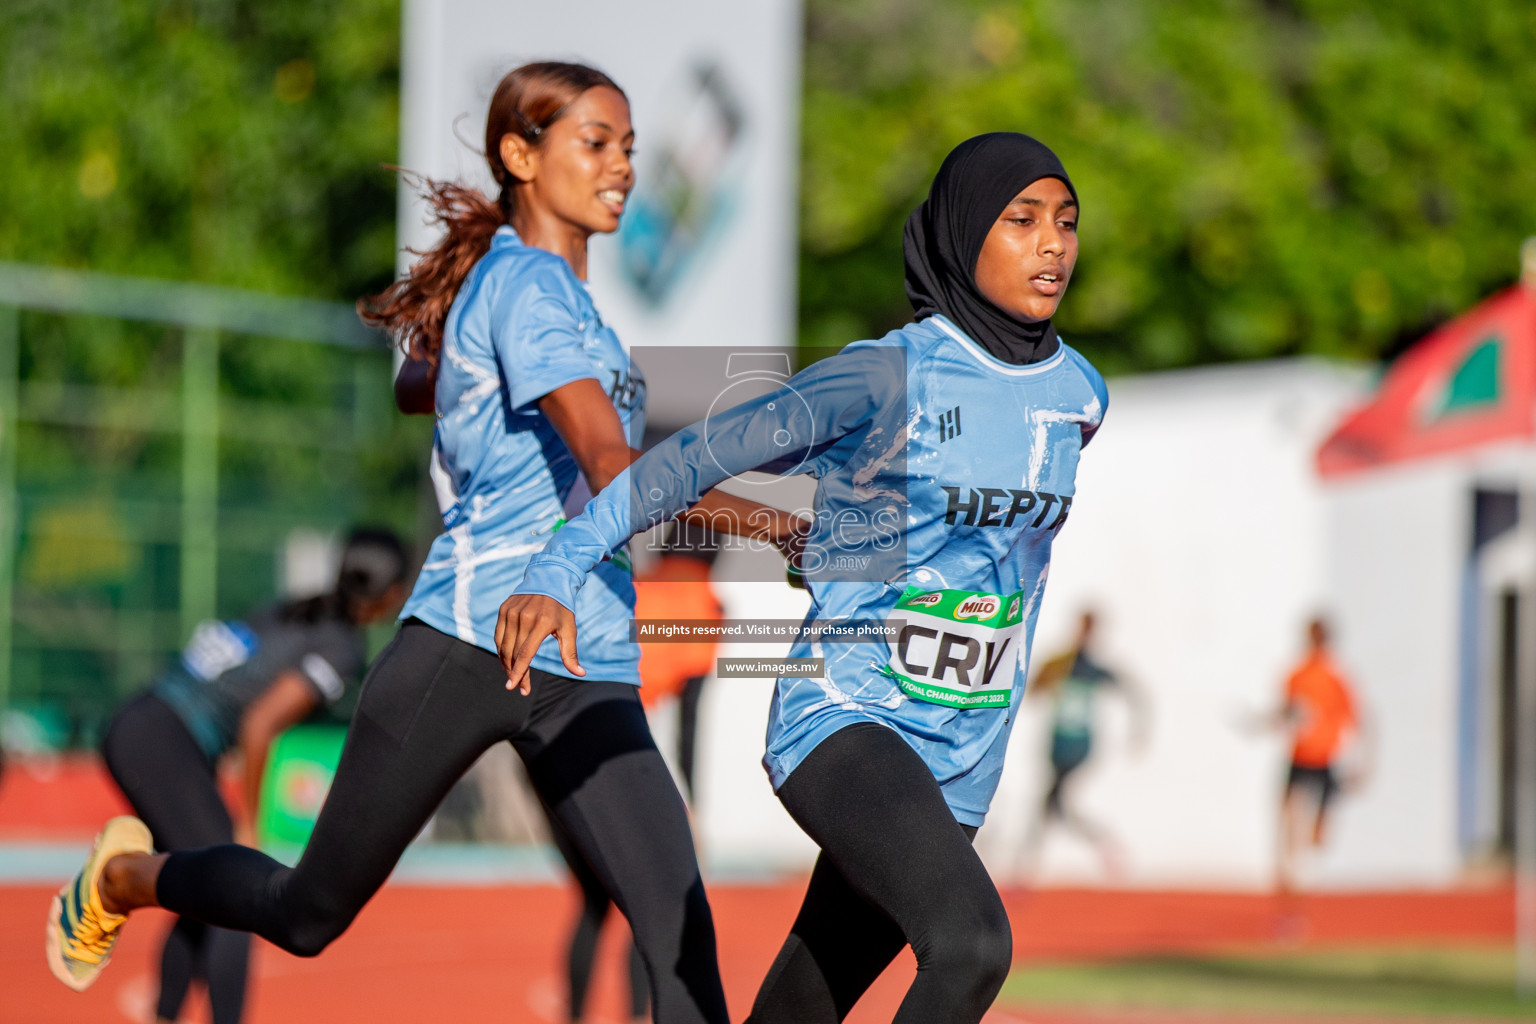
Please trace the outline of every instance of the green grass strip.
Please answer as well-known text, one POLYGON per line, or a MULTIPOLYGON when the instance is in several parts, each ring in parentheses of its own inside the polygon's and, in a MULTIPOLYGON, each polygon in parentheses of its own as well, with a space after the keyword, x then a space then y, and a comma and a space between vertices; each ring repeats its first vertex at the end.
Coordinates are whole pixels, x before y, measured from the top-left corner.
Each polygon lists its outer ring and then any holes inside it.
POLYGON ((1105 962, 1025 966, 1014 971, 1005 985, 998 1005, 1199 1011, 1205 1013, 1332 1015, 1364 1014, 1536 1021, 1536 1002, 1522 1001, 1516 996, 1514 956, 1509 948, 1470 947, 1416 948, 1344 949, 1266 956, 1155 956, 1105 962))

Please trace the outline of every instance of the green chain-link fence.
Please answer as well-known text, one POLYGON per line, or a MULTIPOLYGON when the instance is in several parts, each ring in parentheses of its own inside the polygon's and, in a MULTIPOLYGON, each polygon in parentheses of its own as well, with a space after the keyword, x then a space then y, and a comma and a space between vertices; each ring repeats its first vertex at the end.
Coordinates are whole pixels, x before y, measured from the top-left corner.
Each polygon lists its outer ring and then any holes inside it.
POLYGON ((244 613, 296 583, 288 574, 321 539, 362 521, 393 526, 409 538, 420 514, 420 471, 431 423, 394 416, 390 404, 390 353, 346 305, 0 263, 0 709, 20 712, 58 744, 89 744, 117 701, 146 682, 201 618, 244 613))

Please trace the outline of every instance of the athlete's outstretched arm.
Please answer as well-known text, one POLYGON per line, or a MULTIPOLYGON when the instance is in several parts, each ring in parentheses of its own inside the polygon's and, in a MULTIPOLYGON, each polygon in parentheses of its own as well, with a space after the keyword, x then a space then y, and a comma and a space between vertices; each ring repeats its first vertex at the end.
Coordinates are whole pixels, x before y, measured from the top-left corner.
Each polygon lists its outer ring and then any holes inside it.
MULTIPOLYGON (((599 382, 592 379, 580 379, 557 388, 541 399, 538 405, 571 452, 593 492, 600 491, 644 453, 629 446, 622 423, 599 382)), ((722 492, 707 493, 689 514, 697 524, 720 532, 769 541, 791 558, 806 529, 797 516, 779 509, 722 492)))
POLYGON ((602 489, 631 463, 634 453, 627 441, 623 424, 608 395, 597 380, 585 377, 563 385, 541 397, 537 405, 570 451, 589 486, 595 491, 602 489))
MULTIPOLYGON (((591 488, 601 491, 643 454, 629 446, 622 422, 601 385, 594 379, 582 378, 560 386, 539 399, 539 406, 568 448, 591 488)), ((722 493, 707 496, 698 508, 700 524, 738 535, 767 539, 792 559, 805 530, 791 513, 722 493)), ((562 664, 577 677, 585 674, 576 656, 574 619, 566 609, 552 609, 543 637, 553 633, 558 639, 562 664)), ((526 672, 519 688, 526 694, 532 689, 526 672)), ((496 634, 499 640, 504 630, 499 619, 496 634)))
POLYGON ((590 570, 635 534, 673 518, 698 504, 705 493, 728 478, 757 469, 796 468, 807 453, 820 450, 862 426, 905 385, 905 374, 889 346, 859 346, 810 367, 778 389, 676 433, 622 471, 531 560, 523 582, 501 607, 495 637, 510 687, 528 691, 528 666, 542 641, 553 634, 557 639, 565 666, 577 675, 584 674, 575 658, 574 598, 590 570))

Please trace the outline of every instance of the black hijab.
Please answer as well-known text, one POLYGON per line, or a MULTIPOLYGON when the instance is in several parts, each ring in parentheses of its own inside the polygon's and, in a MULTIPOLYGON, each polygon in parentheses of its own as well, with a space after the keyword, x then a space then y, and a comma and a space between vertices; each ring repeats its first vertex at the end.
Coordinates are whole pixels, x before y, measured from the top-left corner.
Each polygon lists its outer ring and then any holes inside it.
POLYGON ((997 217, 1018 193, 1040 178, 1058 177, 1076 199, 1076 191, 1056 155, 1042 143, 1021 133, 997 132, 974 137, 956 147, 943 161, 925 201, 907 218, 904 235, 905 287, 918 321, 940 312, 993 356, 1012 365, 1039 362, 1054 354, 1060 342, 1049 320, 1029 324, 1013 318, 981 294, 973 277, 982 246, 997 217))

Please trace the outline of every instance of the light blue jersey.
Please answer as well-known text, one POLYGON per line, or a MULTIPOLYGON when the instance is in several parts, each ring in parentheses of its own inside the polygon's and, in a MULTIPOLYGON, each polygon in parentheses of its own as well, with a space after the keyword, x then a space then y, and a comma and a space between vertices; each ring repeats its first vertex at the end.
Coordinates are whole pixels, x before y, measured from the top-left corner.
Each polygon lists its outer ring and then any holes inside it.
MULTIPOLYGON (((612 329, 603 324, 585 287, 561 256, 523 244, 510 227, 502 227, 460 288, 445 324, 435 397, 438 416, 430 465, 446 532, 436 538, 401 617, 413 617, 467 642, 494 652, 494 629, 500 605, 522 579, 530 558, 544 548, 564 520, 567 503, 577 504, 588 496, 573 457, 537 404, 540 398, 575 380, 594 378, 608 391, 634 447, 644 430, 645 382, 612 329)), ((638 651, 627 635, 635 598, 631 574, 610 560, 597 567, 573 605, 581 633, 577 653, 590 678, 638 684, 638 651)), ((565 675, 554 640, 542 646, 533 664, 543 670, 565 675)))
POLYGON ((647 523, 678 514, 725 477, 757 467, 809 473, 818 478, 815 525, 809 539, 810 624, 882 619, 895 628, 887 638, 853 643, 800 641, 789 656, 825 658, 825 678, 780 678, 771 709, 765 765, 776 789, 824 738, 847 725, 875 720, 894 729, 925 759, 959 822, 980 826, 1000 778, 1008 733, 1028 676, 1028 653, 1047 575, 1051 545, 1071 509, 1079 453, 1101 422, 1108 399, 1102 378, 1083 357, 1065 345, 1044 363, 1018 367, 995 360, 941 316, 933 316, 874 341, 857 343, 792 377, 783 388, 681 432, 649 452, 590 503, 530 565, 519 592, 545 594, 572 608, 590 568, 647 523))

